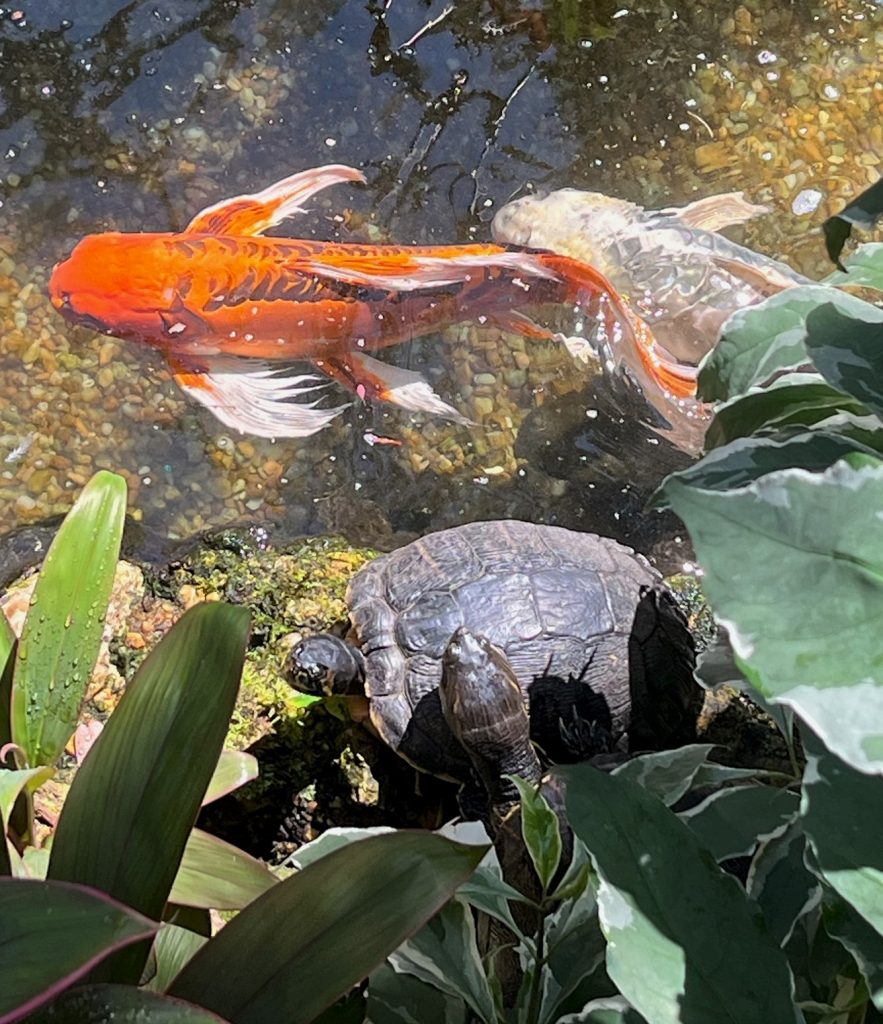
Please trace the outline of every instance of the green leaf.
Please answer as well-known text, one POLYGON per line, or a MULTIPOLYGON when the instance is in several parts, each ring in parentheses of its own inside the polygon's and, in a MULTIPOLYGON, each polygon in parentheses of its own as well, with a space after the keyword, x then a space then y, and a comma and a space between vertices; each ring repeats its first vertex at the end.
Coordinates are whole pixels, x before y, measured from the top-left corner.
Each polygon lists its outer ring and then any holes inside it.
POLYGON ((702 361, 698 381, 699 395, 707 401, 726 401, 748 392, 751 388, 766 384, 775 376, 805 366, 810 360, 806 347, 806 318, 813 310, 826 303, 833 303, 847 315, 861 317, 869 312, 873 318, 874 306, 853 296, 824 285, 807 285, 785 290, 759 304, 736 311, 723 325, 720 341, 702 361))
POLYGON ((742 396, 731 400, 718 408, 705 436, 705 448, 717 448, 761 430, 781 430, 788 427, 808 427, 824 421, 835 413, 846 412, 861 416, 867 412, 864 406, 843 392, 831 386, 819 374, 800 374, 785 375, 762 389, 752 389, 742 396))
POLYGON ((741 670, 765 697, 792 706, 839 756, 865 770, 883 770, 883 538, 883 462, 855 468, 842 461, 818 475, 792 469, 768 475, 739 490, 723 493, 690 487, 672 478, 665 488, 672 507, 688 527, 700 563, 705 571, 703 585, 719 620, 726 626, 741 670))
POLYGON ((823 912, 825 930, 848 950, 853 957, 867 984, 873 1002, 878 1010, 883 1011, 883 939, 878 930, 869 925, 865 918, 844 900, 826 901, 823 912))
POLYGON ((4 613, 0 609, 0 750, 12 741, 11 711, 12 697, 12 682, 14 670, 17 639, 4 613))
POLYGON ((811 313, 807 320, 807 348, 817 368, 833 386, 853 396, 879 417, 883 417, 883 311, 869 305, 862 318, 846 315, 832 304, 825 304, 811 313))
POLYGON ((883 803, 883 777, 859 772, 828 751, 808 729, 803 741, 808 760, 803 781, 803 823, 821 877, 883 937, 883 847, 878 829, 869 826, 869 815, 883 803))
POLYGON ((208 941, 207 937, 184 927, 165 922, 155 937, 153 948, 156 966, 156 972, 145 987, 156 992, 164 992, 197 951, 208 941))
MULTIPOLYGON (((0 874, 11 874, 10 852, 14 852, 7 836, 9 820, 16 802, 20 795, 27 787, 34 788, 51 777, 54 771, 48 767, 38 767, 30 769, 13 770, 0 768, 0 821, 3 853, 7 870, 0 870, 0 874)), ((2 854, 0 856, 0 864, 3 864, 2 854)))
POLYGON ((718 861, 748 854, 764 839, 785 828, 798 813, 799 797, 790 791, 763 785, 729 787, 712 794, 699 804, 681 813, 680 817, 718 861))
POLYGON ((15 1020, 57 995, 83 975, 95 964, 115 950, 153 934, 158 925, 97 891, 66 883, 0 878, 0 996, 0 1022, 15 1020))
POLYGON ((222 1018, 199 1007, 150 992, 123 985, 97 984, 77 988, 64 994, 28 1020, 28 1024, 114 1024, 205 1024, 226 1024, 222 1018))
POLYGON ((646 1024, 643 1017, 639 1014, 621 997, 612 997, 593 1000, 579 1012, 564 1016, 559 1019, 558 1024, 646 1024))
POLYGON ((383 965, 371 974, 368 985, 367 1020, 372 1024, 468 1024, 468 1010, 463 1000, 440 992, 434 987, 410 975, 396 973, 389 965, 383 965))
POLYGON ((246 752, 223 750, 203 799, 203 806, 223 797, 257 778, 259 771, 257 759, 252 755, 246 752))
POLYGON ((580 765, 566 769, 568 817, 575 832, 587 844, 599 878, 597 895, 601 925, 607 939, 607 973, 624 997, 653 1024, 721 1024, 754 1021, 796 1022, 800 1020, 791 1000, 791 980, 784 954, 766 930, 759 910, 731 878, 723 874, 689 829, 655 797, 631 781, 580 765))
POLYGON ((475 928, 472 913, 462 900, 453 898, 414 936, 403 943, 389 957, 390 964, 398 973, 409 974, 433 986, 441 992, 461 998, 485 1024, 496 1024, 496 1014, 493 997, 485 975, 476 942, 475 928))
MULTIPOLYGON (((670 476, 688 485, 705 489, 723 491, 738 488, 772 472, 790 468, 797 468, 812 471, 823 471, 843 457, 857 451, 872 455, 877 454, 875 449, 849 437, 817 429, 810 431, 803 431, 786 438, 762 436, 742 437, 711 451, 703 458, 689 467, 670 476)), ((665 507, 665 483, 658 490, 658 506, 665 507)))
POLYGON ((821 888, 816 877, 805 867, 804 854, 806 839, 799 821, 788 827, 784 832, 762 843, 752 862, 747 883, 748 894, 761 906, 768 929, 782 947, 787 943, 798 920, 819 904, 821 897, 821 888))
POLYGON ((457 894, 475 908, 501 921, 512 931, 518 935, 519 929, 511 913, 510 901, 525 902, 525 897, 517 890, 503 880, 498 865, 487 865, 481 864, 475 871, 470 878, 459 887, 457 894))
POLYGON ((331 827, 316 838, 300 847, 284 861, 283 866, 302 869, 334 851, 375 835, 388 834, 395 832, 394 828, 387 826, 378 826, 365 828, 345 827, 331 827))
POLYGON ((543 890, 547 892, 558 869, 562 852, 562 843, 558 818, 543 795, 536 786, 517 776, 508 776, 518 789, 521 799, 522 836, 543 890))
POLYGON ((583 980, 603 966, 606 944, 600 925, 596 900, 592 889, 588 888, 576 898, 564 901, 546 921, 546 961, 542 968, 542 997, 538 1024, 552 1024, 558 1020, 562 1008, 583 980))
POLYGON ((753 386, 765 383, 775 374, 794 369, 808 362, 804 343, 806 314, 832 297, 833 289, 817 285, 788 289, 757 305, 738 310, 731 315, 723 326, 720 339, 702 362, 698 379, 699 395, 707 401, 724 401, 745 393, 753 386))
MULTIPOLYGON (((248 635, 248 610, 219 603, 204 603, 187 611, 140 667, 76 775, 58 823, 50 861, 49 877, 93 885, 153 918, 160 918, 200 805, 218 759, 237 692, 248 635)), ((138 949, 114 966, 114 972, 92 980, 137 981, 147 951, 138 949)))
POLYGON ((852 224, 867 229, 871 229, 883 213, 883 178, 861 193, 840 212, 828 218, 823 224, 823 232, 825 236, 827 252, 831 260, 843 269, 839 259, 844 243, 851 233, 852 224))
POLYGON ((843 261, 844 270, 832 272, 823 282, 828 285, 868 287, 883 291, 883 243, 867 243, 860 246, 843 261))
POLYGON ((173 984, 170 993, 224 1013, 236 1024, 276 1024, 282 1018, 289 1024, 306 1024, 380 964, 398 945, 415 932, 442 906, 483 857, 487 847, 466 847, 430 834, 404 832, 367 838, 327 855, 268 891, 237 916, 194 957, 173 984))
POLYGON ((614 769, 613 774, 633 781, 658 797, 668 806, 675 804, 691 787, 696 774, 714 748, 714 744, 693 744, 673 750, 649 753, 633 758, 614 769))
POLYGON ((170 901, 181 905, 220 910, 239 910, 277 883, 277 879, 264 864, 228 843, 194 827, 190 834, 169 897, 170 901))
POLYGON ((80 708, 99 649, 121 541, 126 502, 125 478, 101 470, 88 482, 49 547, 35 587, 19 643, 13 680, 12 729, 14 741, 23 749, 29 766, 54 765, 76 726, 80 708))

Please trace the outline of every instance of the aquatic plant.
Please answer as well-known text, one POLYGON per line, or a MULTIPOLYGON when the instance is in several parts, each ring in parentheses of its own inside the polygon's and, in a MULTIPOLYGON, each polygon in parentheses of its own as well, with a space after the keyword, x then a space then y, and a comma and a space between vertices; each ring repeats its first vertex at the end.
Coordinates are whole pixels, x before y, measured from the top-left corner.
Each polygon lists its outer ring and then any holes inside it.
POLYGON ((143 662, 76 773, 52 837, 35 847, 31 794, 49 775, 73 729, 101 634, 125 506, 124 484, 112 474, 101 474, 88 485, 48 552, 20 643, 3 630, 4 754, 15 754, 17 767, 0 769, 0 1022, 21 1019, 67 1021, 141 1019, 259 1021, 311 1020, 352 987, 441 906, 485 851, 419 832, 381 837, 280 882, 261 862, 193 827, 200 806, 254 776, 247 755, 220 755, 240 680, 249 633, 249 611, 217 601, 191 607, 143 662), (212 939, 208 908, 236 909, 247 908, 212 939), (84 573, 84 539, 94 548, 95 575, 84 573))

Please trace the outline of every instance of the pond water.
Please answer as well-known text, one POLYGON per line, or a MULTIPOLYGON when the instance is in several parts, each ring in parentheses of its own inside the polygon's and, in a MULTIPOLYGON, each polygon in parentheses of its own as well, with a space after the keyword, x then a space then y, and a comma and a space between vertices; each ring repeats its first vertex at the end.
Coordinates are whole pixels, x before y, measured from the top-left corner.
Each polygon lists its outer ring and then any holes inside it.
POLYGON ((647 426, 648 408, 627 381, 591 374, 558 346, 517 337, 487 325, 462 325, 385 351, 383 359, 423 372, 448 402, 456 398, 473 427, 357 404, 320 434, 276 442, 231 432, 178 390, 158 353, 64 323, 46 299, 49 273, 83 235, 97 231, 178 231, 202 207, 314 165, 345 162, 364 171, 367 186, 337 185, 312 201, 308 212, 274 232, 307 238, 433 244, 487 240, 494 211, 528 189, 590 188, 656 208, 739 187, 772 210, 733 236, 815 278, 828 272, 817 228, 825 217, 880 176, 883 153, 883 8, 867 0, 819 0, 776 6, 760 2, 658 3, 634 9, 621 2, 386 0, 18 0, 0 9, 0 533, 64 511, 95 468, 113 468, 127 477, 133 514, 156 535, 175 537, 234 522, 259 523, 279 537, 335 531, 382 547, 407 534, 477 519, 509 516, 610 533, 678 563, 677 524, 641 507, 657 481, 685 457, 647 426))

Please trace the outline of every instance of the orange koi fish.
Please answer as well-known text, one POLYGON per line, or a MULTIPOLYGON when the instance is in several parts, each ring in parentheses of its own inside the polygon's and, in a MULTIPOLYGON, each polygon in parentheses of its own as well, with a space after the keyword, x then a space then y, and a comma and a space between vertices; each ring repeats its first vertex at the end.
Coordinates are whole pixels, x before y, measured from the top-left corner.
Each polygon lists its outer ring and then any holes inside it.
POLYGON ((339 164, 296 173, 257 193, 235 197, 205 208, 179 233, 105 233, 86 236, 52 274, 49 290, 52 303, 69 322, 159 348, 169 361, 177 385, 231 428, 266 437, 305 437, 321 429, 348 406, 319 407, 329 377, 363 399, 376 399, 466 422, 459 412, 440 398, 419 373, 383 363, 367 353, 480 316, 530 337, 558 338, 520 313, 521 307, 550 302, 581 303, 602 320, 609 336, 618 335, 626 362, 688 393, 693 386, 602 274, 574 258, 522 247, 493 245, 409 246, 342 244, 263 236, 264 232, 297 213, 320 190, 337 182, 366 180, 360 171, 339 164), (299 372, 294 364, 307 360, 325 377, 299 372))

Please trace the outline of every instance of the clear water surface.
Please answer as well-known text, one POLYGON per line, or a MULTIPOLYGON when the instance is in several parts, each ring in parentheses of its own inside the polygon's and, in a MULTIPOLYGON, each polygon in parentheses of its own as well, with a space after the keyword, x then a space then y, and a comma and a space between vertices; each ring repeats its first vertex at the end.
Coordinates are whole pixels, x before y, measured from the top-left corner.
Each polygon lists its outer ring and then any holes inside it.
POLYGON ((63 323, 45 297, 50 270, 87 232, 179 230, 200 207, 240 192, 254 191, 294 171, 332 161, 356 165, 367 175, 367 187, 335 186, 312 203, 310 212, 278 232, 325 239, 442 243, 486 240, 495 209, 529 188, 583 187, 659 207, 738 187, 773 211, 735 237, 816 277, 827 272, 817 229, 824 217, 879 176, 883 158, 882 7, 867 0, 813 0, 796 4, 663 2, 633 7, 606 0, 476 0, 12 0, 0 14, 0 533, 63 511, 95 468, 112 468, 127 475, 134 514, 156 535, 177 537, 232 522, 262 523, 280 537, 332 531, 382 546, 403 535, 481 518, 512 516, 607 532, 678 561, 676 524, 640 509, 656 481, 683 459, 643 425, 647 408, 627 383, 593 376, 552 345, 524 341, 485 325, 462 325, 384 352, 382 358, 423 371, 442 395, 470 412, 474 428, 358 405, 319 435, 279 443, 234 434, 178 392, 158 354, 63 323), (401 445, 371 445, 372 435, 394 437, 401 445))

